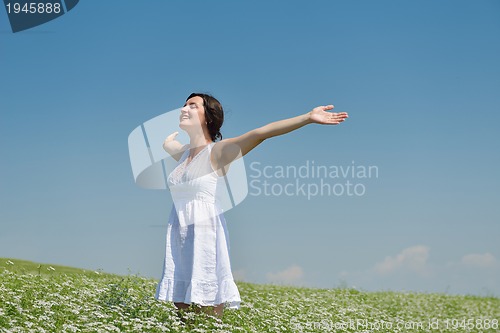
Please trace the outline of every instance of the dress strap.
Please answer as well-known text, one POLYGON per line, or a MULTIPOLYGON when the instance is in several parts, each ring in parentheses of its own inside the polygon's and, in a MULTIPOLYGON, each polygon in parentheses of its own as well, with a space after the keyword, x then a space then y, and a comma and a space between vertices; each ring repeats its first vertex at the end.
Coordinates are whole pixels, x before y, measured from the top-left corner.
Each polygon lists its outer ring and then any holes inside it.
POLYGON ((178 164, 182 163, 187 157, 189 154, 189 150, 190 152, 189 146, 188 148, 184 150, 183 155, 182 153, 180 160, 179 158, 178 164))
POLYGON ((208 150, 210 154, 212 148, 215 143, 216 142, 212 142, 208 145, 208 150))

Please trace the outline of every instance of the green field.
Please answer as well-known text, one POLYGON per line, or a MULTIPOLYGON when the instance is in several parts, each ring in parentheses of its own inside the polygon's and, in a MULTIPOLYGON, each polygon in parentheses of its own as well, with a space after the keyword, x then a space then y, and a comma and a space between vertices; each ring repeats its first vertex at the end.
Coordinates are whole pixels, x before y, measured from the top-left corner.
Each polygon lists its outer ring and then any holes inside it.
POLYGON ((181 321, 172 304, 155 300, 154 295, 157 281, 138 276, 122 276, 68 267, 30 262, 0 257, 0 332, 491 332, 500 332, 498 321, 500 317, 500 299, 492 297, 456 296, 441 294, 389 292, 364 292, 353 289, 318 289, 265 285, 237 282, 242 300, 241 308, 237 310, 226 310, 222 319, 214 318, 202 313, 188 313, 181 321))

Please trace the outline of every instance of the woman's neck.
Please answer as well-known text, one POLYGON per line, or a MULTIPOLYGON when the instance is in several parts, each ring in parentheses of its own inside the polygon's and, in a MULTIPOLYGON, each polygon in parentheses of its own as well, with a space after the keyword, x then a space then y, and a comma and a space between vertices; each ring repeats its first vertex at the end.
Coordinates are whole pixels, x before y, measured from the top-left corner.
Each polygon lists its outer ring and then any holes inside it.
POLYGON ((204 136, 199 135, 195 136, 190 136, 190 143, 189 145, 192 152, 196 153, 197 150, 201 149, 212 142, 213 141, 209 139, 204 136))

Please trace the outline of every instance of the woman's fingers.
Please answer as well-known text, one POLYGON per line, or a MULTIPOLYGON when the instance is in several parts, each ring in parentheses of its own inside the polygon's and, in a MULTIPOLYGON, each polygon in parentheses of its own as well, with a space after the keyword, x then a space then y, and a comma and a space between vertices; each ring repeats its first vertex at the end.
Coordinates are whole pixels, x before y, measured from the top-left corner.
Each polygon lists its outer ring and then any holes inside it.
POLYGON ((175 138, 178 134, 178 132, 175 132, 173 133, 168 136, 167 137, 165 140, 166 141, 171 141, 175 139, 175 138))
POLYGON ((343 113, 333 113, 333 115, 338 119, 340 119, 345 120, 347 117, 348 119, 348 114, 345 112, 341 112, 343 113))
POLYGON ((348 116, 349 115, 345 112, 340 112, 342 113, 329 113, 329 115, 327 117, 327 121, 331 124, 338 124, 344 121, 348 116))

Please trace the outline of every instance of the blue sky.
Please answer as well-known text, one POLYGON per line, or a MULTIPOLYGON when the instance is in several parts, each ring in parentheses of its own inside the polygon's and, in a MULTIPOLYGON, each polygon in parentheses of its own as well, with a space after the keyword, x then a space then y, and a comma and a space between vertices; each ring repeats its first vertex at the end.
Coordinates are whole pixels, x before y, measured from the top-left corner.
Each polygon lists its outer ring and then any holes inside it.
MULTIPOLYGON (((280 283, 318 287, 354 286, 366 290, 407 290, 500 295, 500 215, 498 187, 500 99, 500 3, 496 1, 382 1, 251 2, 153 1, 138 3, 83 1, 63 17, 21 33, 11 33, 5 10, 0 9, 0 105, 1 119, 0 256, 123 273, 129 272, 159 278, 163 262, 166 226, 172 202, 167 191, 141 189, 134 183, 128 154, 127 139, 130 132, 145 121, 181 106, 192 91, 209 92, 219 99, 227 112, 222 134, 231 137, 273 121, 305 113, 317 105, 334 104, 336 110, 349 112, 349 120, 337 127, 310 125, 290 134, 268 140, 244 158, 249 178, 257 175, 256 167, 301 166, 307 162, 325 166, 377 166, 378 177, 351 180, 365 187, 362 196, 317 195, 309 200, 302 195, 249 195, 240 205, 226 213, 230 235, 232 268, 237 279, 260 283, 280 283)), ((271 177, 270 182, 283 186, 296 180, 271 177)), ((320 178, 302 179, 307 185, 321 182, 320 178)))

